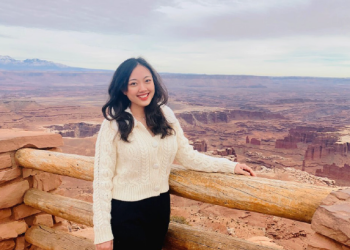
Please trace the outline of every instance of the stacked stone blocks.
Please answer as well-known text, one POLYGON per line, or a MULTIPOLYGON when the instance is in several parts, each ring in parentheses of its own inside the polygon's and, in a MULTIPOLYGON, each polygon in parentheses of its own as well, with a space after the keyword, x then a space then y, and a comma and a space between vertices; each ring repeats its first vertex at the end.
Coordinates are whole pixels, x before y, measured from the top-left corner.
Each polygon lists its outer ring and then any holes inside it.
POLYGON ((55 218, 51 215, 40 211, 24 204, 23 199, 25 192, 30 188, 36 188, 45 191, 53 191, 61 185, 61 176, 41 171, 23 168, 16 163, 15 158, 16 150, 24 147, 28 147, 49 150, 60 151, 59 147, 63 145, 63 141, 61 136, 57 134, 48 134, 46 133, 41 135, 0 138, 0 250, 41 250, 39 248, 26 242, 24 234, 32 225, 42 224, 51 227, 60 223, 59 218, 55 218))

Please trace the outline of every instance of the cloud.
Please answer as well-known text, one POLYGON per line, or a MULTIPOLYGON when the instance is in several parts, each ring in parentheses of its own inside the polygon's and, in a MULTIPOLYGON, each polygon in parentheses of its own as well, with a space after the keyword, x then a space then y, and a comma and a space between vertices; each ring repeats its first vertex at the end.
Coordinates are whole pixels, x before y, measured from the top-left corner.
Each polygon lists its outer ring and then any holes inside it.
POLYGON ((235 0, 151 0, 147 1, 131 0, 116 1, 112 0, 99 1, 87 0, 44 1, 40 0, 25 1, 19 0, 2 0, 0 4, 1 13, 0 24, 7 25, 51 29, 112 34, 130 34, 147 36, 158 36, 161 40, 163 35, 179 40, 202 39, 249 39, 279 37, 301 35, 350 35, 350 16, 347 11, 350 7, 350 1, 346 0, 266 0, 262 1, 252 0, 239 1, 235 0))
POLYGON ((166 6, 169 1, 165 0, 152 0, 148 1, 128 0, 115 1, 111 0, 98 1, 90 0, 73 0, 51 1, 34 0, 30 1, 14 0, 5 0, 0 2, 0 7, 1 13, 0 20, 0 24, 10 26, 18 26, 35 28, 89 32, 117 34, 135 34, 144 33, 147 26, 156 26, 162 14, 154 11, 159 5, 166 6))
POLYGON ((246 1, 212 5, 200 5, 186 4, 182 7, 164 7, 158 10, 168 15, 167 16, 174 21, 169 29, 173 32, 173 37, 184 37, 196 39, 223 39, 227 40, 248 39, 260 39, 276 37, 290 37, 302 35, 316 36, 343 35, 350 35, 350 17, 347 10, 350 9, 350 1, 343 0, 331 1, 326 0, 300 1, 262 1, 260 2, 247 0, 246 1))
POLYGON ((104 1, 82 0, 43 1, 1 0, 0 5, 0 43, 1 53, 18 59, 39 58, 78 67, 106 69, 114 69, 124 60, 129 57, 144 56, 161 72, 224 74, 285 75, 349 77, 350 53, 350 16, 347 12, 350 7, 350 1, 346 0, 230 0, 152 0, 145 1, 133 0, 104 1))

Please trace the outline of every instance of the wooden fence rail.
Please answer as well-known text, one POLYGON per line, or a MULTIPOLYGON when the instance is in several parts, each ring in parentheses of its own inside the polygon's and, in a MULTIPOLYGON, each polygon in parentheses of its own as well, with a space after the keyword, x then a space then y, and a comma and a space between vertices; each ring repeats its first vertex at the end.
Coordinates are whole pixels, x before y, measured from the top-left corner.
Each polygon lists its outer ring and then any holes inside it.
MULTIPOLYGON (((171 193, 180 196, 195 200, 227 207, 273 215, 296 220, 310 223, 313 215, 323 199, 334 189, 326 187, 315 186, 306 184, 259 178, 217 173, 208 173, 185 170, 181 169, 181 166, 173 165, 169 181, 171 193)), ((19 164, 24 167, 35 169, 57 174, 64 175, 86 180, 93 180, 93 157, 87 157, 67 154, 56 152, 25 148, 17 151, 15 157, 19 164)))

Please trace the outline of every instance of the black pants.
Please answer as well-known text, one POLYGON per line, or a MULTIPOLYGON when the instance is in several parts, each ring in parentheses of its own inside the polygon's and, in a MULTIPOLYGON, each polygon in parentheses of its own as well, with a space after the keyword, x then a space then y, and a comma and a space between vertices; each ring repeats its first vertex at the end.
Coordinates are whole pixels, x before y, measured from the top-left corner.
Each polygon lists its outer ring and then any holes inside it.
POLYGON ((153 250, 161 250, 163 245, 166 233, 167 233, 170 219, 170 197, 169 191, 156 197, 151 197, 143 200, 132 202, 123 201, 112 199, 111 217, 112 231, 114 236, 113 245, 113 250, 138 250, 142 249, 153 250))

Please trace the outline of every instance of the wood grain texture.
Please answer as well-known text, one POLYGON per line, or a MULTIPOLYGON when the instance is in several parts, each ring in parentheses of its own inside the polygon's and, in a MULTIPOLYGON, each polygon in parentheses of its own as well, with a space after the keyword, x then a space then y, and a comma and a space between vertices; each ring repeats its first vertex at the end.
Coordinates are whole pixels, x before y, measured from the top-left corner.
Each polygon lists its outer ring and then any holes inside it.
MULTIPOLYGON (((276 250, 276 248, 259 245, 251 242, 217 233, 206 231, 180 224, 171 222, 169 228, 165 243, 164 250, 185 250, 189 249, 204 250, 216 249, 217 250, 276 250)), ((43 225, 38 225, 30 228, 25 234, 26 241, 34 245, 43 249, 58 250, 63 250, 74 249, 78 250, 82 249, 86 250, 95 249, 93 242, 86 238, 74 236, 62 231, 59 231, 43 225)))
MULTIPOLYGON (((216 173, 209 173, 199 172, 181 169, 179 165, 173 165, 169 180, 171 193, 180 196, 195 200, 227 207, 273 215, 296 220, 310 223, 313 215, 323 199, 331 192, 336 189, 299 183, 236 175, 216 173)), ((33 149, 21 149, 16 152, 16 158, 22 166, 73 177, 86 180, 93 180, 93 157, 87 157, 33 149)))
POLYGON ((206 231, 200 229, 185 225, 171 222, 169 228, 165 242, 163 250, 185 250, 189 249, 198 250, 207 250, 211 249, 220 250, 273 250, 277 248, 258 245, 254 243, 240 239, 218 233, 206 231))
POLYGON ((62 175, 74 177, 80 179, 91 181, 93 180, 94 157, 90 157, 77 155, 73 154, 68 154, 57 152, 28 148, 24 148, 17 151, 15 155, 15 159, 22 167, 39 170, 62 175))
POLYGON ((218 173, 206 173, 177 169, 174 168, 171 172, 169 180, 172 194, 195 200, 227 207, 237 209, 263 213, 305 222, 310 223, 313 215, 323 199, 335 189, 325 187, 309 185, 301 183, 249 177, 240 175, 226 175, 218 173))
POLYGON ((24 196, 24 203, 29 206, 59 217, 72 221, 86 225, 93 226, 92 215, 93 217, 92 203, 87 202, 62 196, 54 194, 49 193, 35 189, 29 189, 24 196))
POLYGON ((93 242, 86 238, 71 235, 62 231, 57 230, 41 225, 36 226, 32 226, 25 234, 25 240, 30 243, 34 245, 43 249, 56 250, 95 250, 95 246, 93 242))

